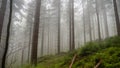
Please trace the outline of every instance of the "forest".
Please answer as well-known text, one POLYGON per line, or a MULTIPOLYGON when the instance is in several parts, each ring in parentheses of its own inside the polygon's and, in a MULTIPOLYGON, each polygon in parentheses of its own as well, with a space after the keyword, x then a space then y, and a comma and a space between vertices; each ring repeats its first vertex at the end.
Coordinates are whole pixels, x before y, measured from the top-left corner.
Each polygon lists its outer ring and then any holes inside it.
POLYGON ((0 68, 120 68, 120 0, 0 0, 0 68))

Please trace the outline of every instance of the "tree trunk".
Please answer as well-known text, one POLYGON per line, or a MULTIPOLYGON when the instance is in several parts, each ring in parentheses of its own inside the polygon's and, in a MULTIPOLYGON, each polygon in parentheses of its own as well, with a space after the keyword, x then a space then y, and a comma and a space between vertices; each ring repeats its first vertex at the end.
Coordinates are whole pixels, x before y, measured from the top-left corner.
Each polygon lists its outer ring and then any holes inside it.
POLYGON ((2 2, 0 10, 0 41, 1 43, 1 38, 2 30, 4 19, 6 8, 7 4, 7 0, 2 0, 2 2))
POLYGON ((98 24, 98 33, 99 41, 101 41, 101 31, 100 27, 99 14, 98 6, 98 2, 99 1, 95 0, 96 2, 96 13, 98 24))
POLYGON ((86 42, 86 34, 85 29, 86 31, 85 24, 85 16, 84 12, 85 10, 84 9, 83 0, 82 0, 82 4, 83 12, 83 23, 84 35, 84 45, 86 42))
POLYGON ((40 18, 39 20, 40 14, 40 5, 41 7, 40 3, 41 5, 41 0, 37 0, 36 3, 36 8, 35 17, 34 17, 35 19, 34 23, 33 34, 32 43, 32 47, 31 58, 31 62, 33 65, 37 65, 37 52, 38 42, 39 28, 39 22, 40 18))
POLYGON ((120 36, 120 24, 118 12, 117 4, 116 0, 113 0, 114 8, 115 15, 117 28, 118 36, 120 36))
POLYGON ((61 23, 60 25, 61 20, 60 22, 61 16, 60 12, 61 8, 60 10, 61 0, 58 0, 58 55, 60 52, 60 41, 61 43, 60 38, 60 32, 61 34, 60 29, 61 23))
POLYGON ((87 9, 88 15, 88 19, 89 23, 88 21, 89 25, 89 31, 90 41, 92 41, 92 37, 91 26, 91 17, 90 6, 90 2, 91 1, 87 0, 87 9))
POLYGON ((105 26, 105 31, 106 37, 109 37, 109 33, 108 26, 107 15, 105 5, 104 0, 100 0, 102 1, 101 5, 102 3, 103 13, 104 20, 105 26))
POLYGON ((9 21, 7 27, 7 35, 6 39, 5 48, 4 54, 2 58, 2 67, 0 68, 5 68, 6 61, 6 57, 8 49, 9 43, 10 30, 10 28, 12 17, 12 6, 13 2, 14 1, 10 0, 10 8, 9 21))
POLYGON ((70 43, 69 41, 70 45, 70 51, 75 49, 75 44, 74 31, 74 0, 69 0, 69 9, 70 15, 69 13, 70 17, 70 24, 69 22, 70 26, 69 29, 70 27, 70 43))
POLYGON ((44 32, 45 28, 43 27, 45 27, 45 23, 43 21, 43 25, 41 26, 43 26, 42 31, 42 37, 41 48, 41 56, 43 56, 43 52, 44 40, 44 32))

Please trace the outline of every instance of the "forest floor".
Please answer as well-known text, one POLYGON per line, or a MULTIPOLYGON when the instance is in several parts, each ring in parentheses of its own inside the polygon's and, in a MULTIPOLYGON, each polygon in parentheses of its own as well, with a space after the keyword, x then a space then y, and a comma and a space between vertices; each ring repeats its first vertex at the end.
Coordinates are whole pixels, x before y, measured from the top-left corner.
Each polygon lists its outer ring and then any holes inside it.
POLYGON ((100 42, 97 41, 93 42, 86 43, 85 45, 78 49, 77 50, 66 53, 62 53, 58 55, 51 56, 47 56, 41 57, 39 58, 38 63, 36 67, 31 67, 31 65, 27 64, 29 65, 23 65, 25 66, 21 68, 120 68, 120 37, 117 36, 115 37, 108 38, 100 42))

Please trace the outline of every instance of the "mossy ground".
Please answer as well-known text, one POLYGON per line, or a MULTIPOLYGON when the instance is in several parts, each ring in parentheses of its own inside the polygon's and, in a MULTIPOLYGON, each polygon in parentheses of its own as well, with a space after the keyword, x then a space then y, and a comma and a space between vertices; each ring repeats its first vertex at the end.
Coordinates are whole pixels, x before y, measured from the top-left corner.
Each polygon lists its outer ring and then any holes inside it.
POLYGON ((102 60, 101 64, 100 64, 99 68, 120 68, 120 37, 116 36, 117 37, 112 37, 104 40, 100 42, 90 42, 85 45, 82 47, 74 51, 73 51, 66 53, 62 53, 58 55, 52 56, 46 56, 39 58, 38 63, 36 67, 31 67, 31 65, 27 64, 29 65, 25 65, 21 68, 68 68, 74 55, 77 54, 77 56, 73 65, 72 64, 72 68, 94 68, 94 67, 98 61, 98 60, 102 60))

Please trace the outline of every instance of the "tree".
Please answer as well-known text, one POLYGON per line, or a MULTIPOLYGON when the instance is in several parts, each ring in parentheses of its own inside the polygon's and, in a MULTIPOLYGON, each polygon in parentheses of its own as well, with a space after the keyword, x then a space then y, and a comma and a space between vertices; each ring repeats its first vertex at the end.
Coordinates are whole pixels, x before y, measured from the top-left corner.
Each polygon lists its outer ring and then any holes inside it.
POLYGON ((88 18, 89 30, 90 41, 92 41, 92 37, 91 26, 91 15, 90 6, 90 2, 91 1, 87 0, 87 6, 88 18))
POLYGON ((113 0, 114 9, 116 22, 117 28, 118 36, 120 36, 120 22, 118 13, 117 4, 116 0, 113 0))
POLYGON ((60 10, 61 0, 58 0, 58 55, 60 52, 60 41, 61 43, 60 38, 60 26, 61 26, 60 22, 61 16, 60 12, 61 8, 60 10))
POLYGON ((84 33, 84 43, 86 43, 86 34, 85 29, 86 31, 85 24, 85 15, 84 10, 85 12, 84 5, 83 6, 84 2, 83 1, 85 0, 82 0, 82 4, 83 12, 83 27, 84 31, 83 29, 84 33))
POLYGON ((34 65, 38 64, 37 63, 37 53, 38 41, 39 29, 39 25, 40 17, 39 19, 40 15, 40 5, 41 7, 40 3, 41 5, 41 0, 37 0, 36 3, 36 9, 34 19, 35 17, 34 24, 33 33, 32 42, 32 46, 31 59, 31 63, 34 65))
POLYGON ((107 19, 107 15, 105 5, 104 0, 101 0, 101 4, 103 11, 104 23, 105 21, 104 25, 105 23, 105 31, 106 37, 109 37, 108 24, 107 19))
POLYGON ((75 44, 74 31, 74 0, 69 0, 69 15, 70 19, 69 17, 70 21, 69 19, 70 24, 69 22, 70 26, 69 24, 70 28, 69 26, 70 30, 70 43, 69 41, 70 45, 70 50, 76 49, 75 48, 75 44))
POLYGON ((42 27, 43 25, 42 31, 42 37, 41 48, 41 56, 43 56, 43 52, 44 40, 44 36, 45 26, 45 22, 43 22, 43 23, 42 27))
POLYGON ((98 24, 98 32, 99 42, 101 39, 101 31, 100 26, 99 15, 98 4, 98 0, 95 0, 96 6, 96 13, 98 24))
POLYGON ((7 4, 7 0, 2 0, 2 2, 0 10, 0 41, 1 39, 2 30, 4 19, 5 13, 7 4))
POLYGON ((9 44, 9 40, 10 32, 10 28, 12 17, 12 6, 13 2, 14 1, 10 0, 10 7, 9 20, 7 27, 7 34, 5 46, 5 50, 2 58, 2 67, 0 68, 5 68, 6 58, 7 53, 9 44))

